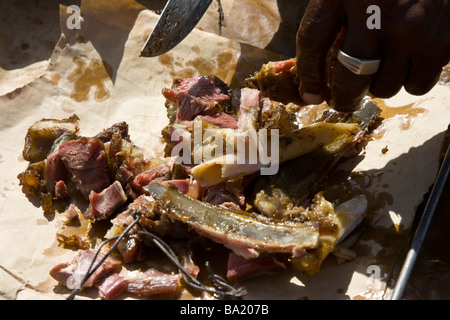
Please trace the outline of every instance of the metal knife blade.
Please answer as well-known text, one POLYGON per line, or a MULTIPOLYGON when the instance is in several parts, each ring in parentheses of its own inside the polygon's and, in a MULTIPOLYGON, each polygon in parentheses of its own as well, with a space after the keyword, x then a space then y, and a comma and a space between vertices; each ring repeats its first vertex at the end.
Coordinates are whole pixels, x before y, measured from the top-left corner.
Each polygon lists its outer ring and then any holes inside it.
POLYGON ((146 57, 154 57, 166 53, 180 43, 192 30, 197 24, 208 8, 212 1, 213 0, 169 0, 166 4, 159 18, 157 23, 141 51, 141 56, 146 57))

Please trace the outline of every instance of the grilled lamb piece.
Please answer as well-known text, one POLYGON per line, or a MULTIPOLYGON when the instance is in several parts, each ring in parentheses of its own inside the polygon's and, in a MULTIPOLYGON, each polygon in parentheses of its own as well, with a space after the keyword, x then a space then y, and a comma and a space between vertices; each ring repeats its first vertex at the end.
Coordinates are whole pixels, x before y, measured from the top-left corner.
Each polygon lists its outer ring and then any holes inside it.
POLYGON ((84 215, 88 218, 98 220, 102 220, 106 219, 113 214, 116 210, 118 208, 127 201, 127 197, 124 191, 120 182, 116 181, 99 193, 91 191, 89 195, 90 205, 88 209, 84 215))
POLYGON ((231 281, 238 281, 255 277, 265 274, 274 273, 286 268, 284 264, 276 260, 276 258, 272 256, 268 255, 264 255, 256 258, 250 259, 246 259, 231 252, 229 255, 227 266, 227 279, 231 281))
POLYGON ((58 183, 67 181, 69 174, 61 159, 58 147, 55 151, 48 155, 46 163, 46 183, 47 191, 53 195, 57 193, 56 187, 58 183))
POLYGON ((103 144, 98 138, 81 138, 80 139, 69 141, 59 146, 58 154, 71 176, 71 180, 75 182, 81 193, 87 198, 88 198, 91 191, 100 192, 110 185, 110 174, 103 144))
POLYGON ((141 296, 148 296, 157 294, 168 293, 172 293, 176 291, 179 287, 179 283, 181 278, 181 274, 166 274, 151 268, 144 272, 140 272, 129 277, 128 280, 127 292, 141 296))
POLYGON ((214 75, 202 76, 194 78, 175 78, 172 88, 167 88, 163 89, 162 94, 167 100, 168 104, 169 118, 170 122, 176 121, 191 120, 197 115, 214 107, 218 107, 220 111, 225 111, 229 109, 231 105, 231 90, 225 83, 214 75), (174 116, 169 112, 175 108, 177 114, 174 116))
POLYGON ((145 190, 142 188, 150 183, 156 181, 165 181, 170 179, 170 166, 163 164, 162 165, 158 165, 150 168, 144 171, 136 176, 133 181, 133 190, 139 195, 145 194, 145 190))
POLYGON ((58 143, 72 139, 77 135, 79 129, 78 126, 78 122, 79 118, 75 115, 67 119, 60 120, 52 119, 44 119, 37 121, 29 128, 25 138, 25 143, 23 151, 23 155, 24 159, 32 163, 38 162, 45 159, 49 153, 50 153, 54 150, 58 143))
POLYGON ((298 89, 299 87, 296 72, 296 63, 295 59, 287 59, 289 60, 277 61, 272 61, 262 66, 260 70, 250 77, 245 80, 247 87, 257 89, 261 91, 264 97, 268 97, 272 100, 286 104, 289 103, 294 103, 300 105, 304 104, 300 96, 298 89))
MULTIPOLYGON (((144 272, 137 271, 131 272, 126 276, 122 276, 116 273, 120 268, 122 262, 108 257, 98 269, 91 275, 85 283, 81 286, 82 281, 86 275, 93 259, 95 253, 90 250, 79 250, 77 254, 70 263, 62 263, 55 266, 50 270, 50 275, 56 280, 69 289, 74 289, 79 287, 84 288, 96 287, 99 291, 99 296, 103 299, 110 300, 115 298, 121 294, 126 292, 142 296, 147 296, 164 293, 170 293, 174 292, 178 289, 180 284, 181 274, 167 274, 151 268, 144 272)), ((95 263, 99 262, 104 257, 100 253, 96 258, 95 263)))
POLYGON ((100 280, 95 284, 99 291, 99 294, 102 299, 111 300, 126 292, 139 296, 150 296, 160 294, 164 294, 176 292, 180 287, 181 274, 170 274, 164 273, 152 268, 151 268, 143 272, 138 271, 130 272, 127 276, 123 276, 113 273, 100 280))
POLYGON ((221 111, 214 107, 203 112, 197 116, 197 117, 220 128, 224 128, 237 129, 237 122, 235 118, 221 111))
POLYGON ((112 273, 96 282, 95 285, 97 287, 99 295, 102 299, 107 300, 112 300, 116 298, 126 291, 129 283, 125 277, 121 276, 116 273, 112 273))
MULTIPOLYGON (((76 255, 70 263, 61 263, 52 268, 49 273, 53 278, 65 286, 70 289, 78 288, 82 283, 83 279, 87 273, 95 254, 92 250, 79 250, 76 255)), ((121 265, 120 261, 108 257, 103 263, 88 279, 82 286, 82 288, 92 287, 96 282, 112 272, 118 271, 121 265)), ((96 257, 95 263, 99 262, 104 257, 100 254, 96 257)))

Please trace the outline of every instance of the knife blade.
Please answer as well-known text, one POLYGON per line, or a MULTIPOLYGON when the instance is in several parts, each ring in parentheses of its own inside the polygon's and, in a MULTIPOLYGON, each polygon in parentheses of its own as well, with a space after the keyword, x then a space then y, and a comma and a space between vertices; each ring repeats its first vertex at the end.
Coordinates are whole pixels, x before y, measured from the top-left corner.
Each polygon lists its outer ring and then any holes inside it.
POLYGON ((197 24, 208 8, 212 1, 213 0, 169 0, 166 4, 159 18, 157 23, 142 49, 140 55, 144 57, 153 57, 164 54, 179 44, 192 30, 197 24))

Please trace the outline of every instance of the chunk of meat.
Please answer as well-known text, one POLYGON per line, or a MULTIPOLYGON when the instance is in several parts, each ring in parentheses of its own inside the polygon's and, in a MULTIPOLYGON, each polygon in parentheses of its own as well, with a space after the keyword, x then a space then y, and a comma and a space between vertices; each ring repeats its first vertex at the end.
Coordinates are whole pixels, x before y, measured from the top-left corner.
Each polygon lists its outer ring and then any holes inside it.
POLYGON ((255 277, 264 274, 272 273, 286 268, 285 265, 275 259, 274 257, 266 255, 251 259, 247 259, 230 252, 227 265, 227 279, 231 281, 240 281, 246 279, 255 277))
POLYGON ((244 197, 242 188, 238 187, 230 181, 228 181, 206 188, 206 194, 203 200, 208 203, 215 205, 219 205, 226 208, 233 208, 240 209, 244 204, 244 197))
MULTIPOLYGON (((72 289, 80 287, 85 288, 92 287, 96 281, 117 270, 121 265, 120 261, 108 257, 102 264, 87 280, 83 285, 82 282, 88 271, 95 254, 92 250, 79 250, 77 254, 70 263, 61 263, 52 268, 49 273, 53 278, 68 288, 72 289)), ((100 253, 96 258, 95 263, 98 263, 103 257, 100 253)))
POLYGON ((49 119, 43 119, 35 122, 28 130, 25 139, 23 154, 24 159, 32 163, 44 160, 52 151, 59 142, 75 138, 75 137, 78 132, 78 121, 79 119, 75 114, 69 118, 61 120, 49 119))
POLYGON ((101 142, 105 143, 111 141, 112 138, 115 131, 118 130, 122 139, 124 139, 128 141, 130 141, 130 137, 128 131, 128 124, 125 122, 120 122, 114 124, 110 127, 97 134, 95 137, 99 139, 101 142))
POLYGON ((202 112, 217 106, 221 110, 227 109, 231 103, 231 90, 224 82, 215 76, 211 75, 185 79, 179 78, 174 80, 174 85, 170 88, 166 88, 162 90, 162 94, 169 101, 167 102, 177 105, 175 121, 192 120, 194 117, 202 112))
POLYGON ((46 166, 46 186, 47 190, 50 194, 55 195, 56 193, 56 184, 60 181, 66 181, 68 177, 68 172, 66 168, 63 163, 59 154, 59 150, 58 148, 47 157, 46 166))
POLYGON ((86 217, 97 220, 103 220, 107 218, 118 208, 127 201, 127 197, 119 181, 115 181, 115 182, 101 192, 99 193, 92 191, 89 196, 90 204, 89 208, 86 213, 86 217))
POLYGON ((125 277, 121 276, 116 273, 112 273, 96 282, 95 285, 98 289, 99 296, 105 300, 112 300, 116 298, 126 291, 128 286, 128 281, 125 277))
POLYGON ((263 96, 282 103, 295 103, 300 105, 304 105, 299 93, 298 88, 299 86, 296 71, 296 63, 295 59, 287 59, 289 60, 277 61, 272 61, 262 66, 260 70, 250 77, 245 80, 247 87, 258 89, 262 92, 263 96))
MULTIPOLYGON (((297 111, 295 107, 291 105, 285 105, 267 98, 263 98, 262 101, 263 107, 261 108, 261 112, 259 121, 262 128, 269 129, 278 129, 280 135, 288 134, 295 130, 299 128, 298 119, 297 121, 296 113, 297 111)), ((301 122, 306 122, 303 118, 301 122)))
POLYGON ((174 292, 178 289, 181 276, 180 274, 166 274, 151 268, 144 272, 139 272, 135 274, 128 278, 127 292, 141 296, 149 296, 157 294, 168 293, 174 292))
POLYGON ((179 261, 183 267, 189 274, 195 278, 197 278, 198 274, 199 274, 200 270, 199 266, 195 263, 193 256, 193 252, 192 251, 188 246, 180 245, 179 247, 173 246, 179 261))
POLYGON ((88 198, 91 191, 99 192, 110 185, 110 175, 106 156, 102 142, 96 138, 80 138, 82 139, 72 140, 67 142, 59 146, 58 154, 71 176, 72 181, 74 181, 83 195, 88 198))
POLYGON ((159 182, 159 183, 167 187, 169 184, 174 186, 182 193, 186 194, 192 198, 197 199, 199 199, 202 193, 202 189, 200 185, 195 180, 183 179, 174 179, 172 180, 163 181, 159 182))
POLYGON ((133 235, 125 238, 121 240, 118 244, 117 249, 120 254, 121 254, 123 264, 128 264, 137 261, 139 257, 139 252, 142 247, 142 241, 141 237, 138 236, 140 235, 133 235))
POLYGON ((159 165, 151 168, 143 172, 136 176, 133 181, 133 190, 139 195, 145 194, 145 190, 143 188, 152 182, 167 181, 170 177, 170 167, 165 165, 159 165))
POLYGON ((199 115, 197 117, 216 126, 220 128, 224 128, 237 129, 237 120, 231 116, 221 111, 216 108, 212 108, 203 112, 199 115))
POLYGON ((55 198, 64 199, 68 198, 70 195, 69 191, 64 181, 63 180, 59 180, 55 185, 55 189, 54 194, 55 192, 55 198))
POLYGON ((169 184, 173 185, 177 188, 179 192, 181 192, 185 194, 188 194, 190 186, 189 180, 185 179, 174 179, 176 180, 172 180, 162 181, 161 184, 165 186, 166 186, 169 184))

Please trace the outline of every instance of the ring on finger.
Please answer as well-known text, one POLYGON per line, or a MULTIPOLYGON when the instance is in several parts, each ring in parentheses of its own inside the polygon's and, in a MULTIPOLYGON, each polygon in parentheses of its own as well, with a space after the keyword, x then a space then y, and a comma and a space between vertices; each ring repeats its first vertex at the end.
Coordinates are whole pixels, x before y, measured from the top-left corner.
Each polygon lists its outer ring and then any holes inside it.
POLYGON ((353 57, 345 53, 339 48, 337 56, 337 60, 349 70, 355 74, 360 75, 371 75, 376 73, 379 67, 381 59, 361 59, 353 57))

